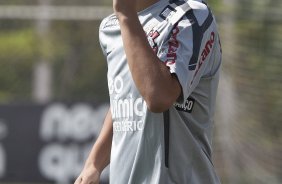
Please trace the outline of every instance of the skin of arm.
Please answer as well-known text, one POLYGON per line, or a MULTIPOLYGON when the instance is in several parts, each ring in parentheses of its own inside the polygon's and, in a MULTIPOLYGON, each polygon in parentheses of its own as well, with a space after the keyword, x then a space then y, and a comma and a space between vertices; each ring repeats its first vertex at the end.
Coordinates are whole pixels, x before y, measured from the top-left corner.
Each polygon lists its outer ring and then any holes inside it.
POLYGON ((124 47, 130 71, 136 86, 143 97, 150 111, 158 113, 163 112, 173 105, 173 104, 181 94, 181 86, 176 76, 171 74, 167 66, 162 62, 159 59, 153 51, 149 44, 143 29, 139 21, 137 13, 138 10, 142 9, 142 2, 147 3, 144 7, 156 2, 156 0, 147 1, 135 0, 114 0, 113 3, 114 11, 119 20, 124 47))
POLYGON ((112 120, 111 111, 109 110, 104 121, 103 127, 100 133, 98 138, 95 143, 87 159, 83 169, 81 173, 77 179, 76 180, 74 184, 98 184, 100 179, 100 174, 103 170, 110 162, 110 157, 112 140, 113 132, 113 127, 112 120))

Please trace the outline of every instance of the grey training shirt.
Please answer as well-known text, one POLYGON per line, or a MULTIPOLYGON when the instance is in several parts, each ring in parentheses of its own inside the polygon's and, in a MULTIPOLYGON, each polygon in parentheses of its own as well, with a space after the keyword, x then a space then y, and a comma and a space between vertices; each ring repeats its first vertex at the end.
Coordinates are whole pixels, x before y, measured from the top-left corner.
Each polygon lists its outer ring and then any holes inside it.
POLYGON ((211 159, 211 144, 215 102, 221 59, 221 51, 218 32, 214 18, 208 7, 200 1, 189 0, 186 2, 170 3, 166 0, 161 0, 138 14, 141 23, 148 38, 149 43, 158 56, 169 68, 170 72, 176 75, 182 87, 182 95, 174 105, 165 113, 153 113, 148 110, 146 104, 135 85, 128 67, 121 36, 118 21, 115 15, 111 15, 103 20, 100 27, 100 43, 107 60, 108 68, 108 82, 113 123, 113 135, 110 170, 110 183, 116 184, 220 184, 219 180, 215 172, 211 159), (184 3, 188 3, 190 9, 178 20, 172 24, 171 20, 178 12, 177 7, 184 3))

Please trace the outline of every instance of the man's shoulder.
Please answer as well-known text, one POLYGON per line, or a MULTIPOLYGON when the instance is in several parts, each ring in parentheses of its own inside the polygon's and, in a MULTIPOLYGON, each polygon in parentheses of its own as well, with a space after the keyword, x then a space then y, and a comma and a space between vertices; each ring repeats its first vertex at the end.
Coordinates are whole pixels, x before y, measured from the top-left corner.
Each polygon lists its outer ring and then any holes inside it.
POLYGON ((187 2, 193 11, 199 15, 203 15, 208 14, 210 10, 207 4, 200 1, 190 0, 187 1, 187 2))
POLYGON ((188 22, 193 23, 191 24, 195 23, 195 21, 201 26, 207 19, 214 20, 214 17, 212 12, 207 4, 202 2, 203 1, 189 0, 187 2, 189 5, 191 9, 186 14, 183 18, 184 20, 188 20, 188 22))
POLYGON ((209 16, 211 12, 207 4, 200 0, 177 0, 173 1, 167 2, 168 5, 165 8, 161 13, 160 16, 161 17, 164 19, 166 19, 175 13, 178 7, 182 6, 183 7, 178 9, 180 13, 183 9, 186 13, 183 15, 182 20, 186 20, 183 22, 187 22, 190 24, 189 22, 192 21, 191 23, 194 21, 191 19, 195 19, 200 23, 201 23, 209 16), (193 17, 188 18, 188 16, 186 16, 190 14, 193 17), (188 5, 189 8, 187 8, 184 4, 188 5))

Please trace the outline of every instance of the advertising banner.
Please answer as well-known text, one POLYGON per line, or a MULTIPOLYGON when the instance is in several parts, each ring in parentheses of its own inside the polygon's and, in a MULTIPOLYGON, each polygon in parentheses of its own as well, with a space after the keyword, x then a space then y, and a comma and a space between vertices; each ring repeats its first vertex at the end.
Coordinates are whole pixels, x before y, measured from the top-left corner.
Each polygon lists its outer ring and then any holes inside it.
MULTIPOLYGON (((64 103, 49 103, 51 104, 41 105, 28 104, 22 105, 0 105, 0 183, 18 182, 35 183, 52 183, 65 184, 72 183, 82 169, 85 161, 100 131, 107 111, 109 107, 108 105, 98 105, 90 103, 74 103, 70 104, 64 103)), ((108 183, 108 170, 106 170, 101 177, 101 183, 108 183)))

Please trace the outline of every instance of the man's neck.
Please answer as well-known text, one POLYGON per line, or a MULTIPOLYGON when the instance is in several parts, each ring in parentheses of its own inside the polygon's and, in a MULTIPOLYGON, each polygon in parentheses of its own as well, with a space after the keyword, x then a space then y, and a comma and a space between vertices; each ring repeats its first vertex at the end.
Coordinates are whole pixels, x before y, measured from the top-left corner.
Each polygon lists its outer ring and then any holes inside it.
POLYGON ((136 6, 137 12, 138 12, 143 10, 147 8, 157 2, 161 0, 137 0, 137 8, 136 6))

